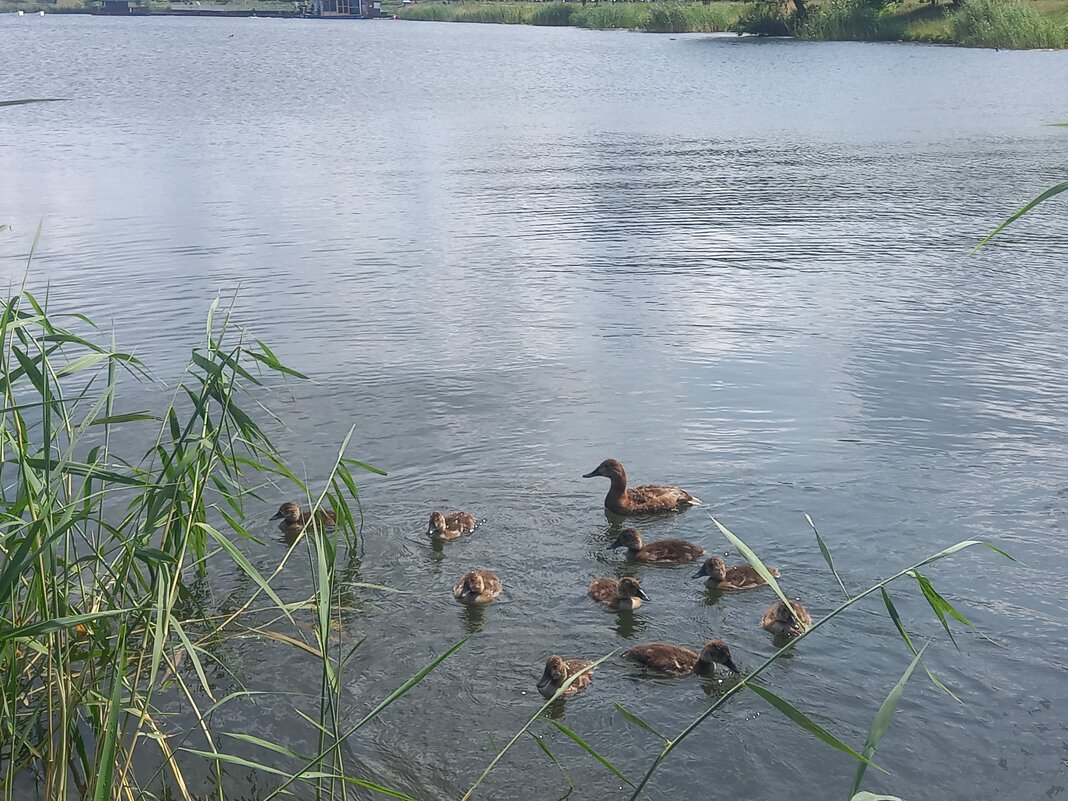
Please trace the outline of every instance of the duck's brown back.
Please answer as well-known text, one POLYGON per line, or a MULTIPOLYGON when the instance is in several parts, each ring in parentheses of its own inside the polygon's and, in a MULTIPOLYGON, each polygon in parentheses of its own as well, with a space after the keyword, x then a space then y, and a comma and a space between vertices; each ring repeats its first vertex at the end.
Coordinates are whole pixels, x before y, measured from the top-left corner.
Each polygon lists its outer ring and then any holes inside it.
MULTIPOLYGON (((590 670, 577 677, 563 694, 566 696, 572 696, 587 688, 592 681, 594 671, 590 670)), ((569 677, 574 675, 588 666, 593 663, 589 660, 567 660, 568 672, 569 677)))
POLYGON ((677 645, 661 642, 652 642, 633 647, 624 653, 626 657, 652 670, 677 675, 687 675, 693 672, 694 667, 699 659, 699 654, 677 645))
MULTIPOLYGON (((766 583, 762 576, 749 564, 739 564, 728 568, 724 579, 720 584, 725 588, 746 589, 765 585, 766 583)), ((769 568, 769 572, 774 576, 778 577, 779 571, 774 568, 769 568)))
POLYGON ((462 534, 470 532, 475 528, 477 522, 475 516, 468 512, 459 511, 455 512, 451 512, 445 515, 446 525, 446 530, 458 534, 462 534))
POLYGON ((660 562, 683 563, 691 562, 702 556, 705 552, 702 547, 681 539, 665 539, 646 544, 642 549, 632 556, 640 561, 651 562, 660 562))
POLYGON ((588 591, 588 597, 600 603, 610 605, 615 605, 619 603, 620 593, 619 582, 617 579, 605 578, 591 580, 588 591))

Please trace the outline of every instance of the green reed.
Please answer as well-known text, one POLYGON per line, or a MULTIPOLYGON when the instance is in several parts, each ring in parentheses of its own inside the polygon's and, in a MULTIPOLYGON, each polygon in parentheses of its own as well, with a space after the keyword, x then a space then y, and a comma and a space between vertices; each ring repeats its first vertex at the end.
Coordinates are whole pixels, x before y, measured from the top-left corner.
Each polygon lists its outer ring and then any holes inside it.
POLYGON ((349 457, 345 438, 322 485, 314 489, 292 471, 255 419, 258 395, 270 379, 305 377, 281 363, 268 346, 239 329, 217 300, 210 307, 203 336, 166 409, 132 410, 122 400, 127 382, 152 380, 142 360, 112 343, 85 315, 54 311, 48 299, 23 290, 0 306, 0 692, 0 797, 14 801, 17 781, 35 783, 42 799, 150 799, 163 790, 169 798, 193 799, 185 773, 192 760, 207 760, 216 774, 214 797, 223 799, 222 778, 227 764, 253 768, 279 780, 274 796, 295 783, 311 786, 317 798, 346 798, 355 786, 407 798, 357 774, 345 761, 343 745, 352 734, 409 690, 456 649, 456 645, 387 697, 355 726, 343 727, 342 676, 360 646, 343 647, 332 635, 359 584, 342 580, 359 534, 359 496, 353 473, 375 469, 349 457), (322 678, 313 716, 294 708, 319 734, 318 754, 301 755, 245 732, 218 731, 211 724, 213 712, 257 695, 242 688, 218 698, 208 671, 228 671, 213 653, 216 643, 240 635, 298 648, 316 658, 322 678), (262 493, 270 487, 272 510, 283 484, 313 509, 330 506, 338 515, 336 530, 305 529, 267 576, 255 568, 240 545, 258 546, 245 521, 251 500, 263 514, 262 493), (225 614, 204 607, 196 587, 218 569, 241 571, 252 591, 225 614), (271 583, 302 552, 314 582, 309 598, 282 599, 271 583), (183 702, 195 721, 195 732, 174 731, 162 702, 183 702), (294 614, 312 612, 314 645, 300 641, 294 614), (231 753, 233 743, 265 749, 262 764, 231 753), (146 748, 158 770, 148 777, 134 770, 146 748))
POLYGON ((718 32, 732 29, 738 18, 740 4, 731 2, 701 3, 591 3, 585 4, 564 2, 548 3, 424 3, 398 10, 398 16, 406 20, 497 23, 504 24, 528 24, 540 26, 568 26, 592 29, 617 29, 656 32, 718 32))
POLYGON ((1045 18, 1034 9, 1023 5, 1015 0, 962 0, 960 9, 951 17, 953 37, 958 43, 972 47, 992 47, 1013 49, 1068 48, 1068 27, 1045 18))

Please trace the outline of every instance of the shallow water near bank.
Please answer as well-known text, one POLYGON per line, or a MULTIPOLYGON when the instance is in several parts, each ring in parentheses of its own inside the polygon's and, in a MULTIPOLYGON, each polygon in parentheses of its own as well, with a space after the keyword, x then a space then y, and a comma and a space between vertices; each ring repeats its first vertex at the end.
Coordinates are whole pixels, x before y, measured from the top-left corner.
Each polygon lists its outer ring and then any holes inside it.
MULTIPOLYGON (((967 250, 1012 208, 1065 176, 1068 136, 1040 125, 1063 116, 1068 54, 970 51, 947 48, 425 23, 74 18, 0 18, 0 96, 67 96, 69 102, 0 110, 0 224, 0 265, 16 287, 39 219, 44 232, 28 283, 61 307, 89 313, 170 381, 178 376, 214 296, 239 290, 235 317, 315 382, 285 384, 265 401, 291 428, 270 430, 301 471, 322 479, 350 425, 356 425, 353 454, 391 473, 362 481, 367 531, 345 577, 405 589, 404 595, 354 589, 344 639, 367 637, 347 681, 354 719, 450 644, 473 632, 469 643, 353 743, 354 765, 423 799, 457 798, 540 702, 534 686, 549 651, 590 659, 653 638, 697 646, 712 634, 729 640, 741 667, 754 667, 773 650, 758 624, 770 594, 709 595, 687 568, 632 568, 607 547, 617 532, 600 507, 606 482, 578 477, 613 455, 640 481, 675 481, 705 500, 704 508, 644 525, 647 537, 682 536, 727 553, 707 509, 783 571, 783 584, 819 615, 840 597, 802 514, 813 515, 849 587, 857 589, 959 539, 990 538, 1022 561, 971 551, 931 569, 934 581, 977 626, 958 635, 959 655, 906 584, 892 594, 919 638, 934 637, 929 664, 967 704, 959 707, 916 675, 876 759, 893 777, 868 774, 867 786, 908 798, 1040 797, 1068 784, 1063 539, 1068 507, 1065 233, 1053 207, 1026 218, 978 256, 967 250), (632 615, 607 613, 583 597, 591 577, 637 573, 653 600, 632 615), (494 568, 506 584, 501 601, 478 611, 455 606, 448 590, 469 567, 494 568), (430 509, 468 508, 486 519, 472 537, 434 550, 422 535, 430 509)), ((706 795, 816 799, 846 796, 854 765, 796 729, 752 695, 740 695, 674 754, 648 791, 652 799, 706 795)), ((877 604, 831 624, 767 674, 767 684, 855 746, 909 658, 877 604)), ((643 679, 617 657, 601 667, 591 688, 556 712, 635 779, 660 745, 614 711, 617 701, 671 736, 729 685, 643 679)), ((318 694, 318 670, 308 655, 281 644, 234 637, 215 654, 249 689, 318 694)), ((314 737, 291 710, 315 708, 296 696, 223 711, 213 723, 311 752, 314 737)), ((566 786, 533 742, 520 743, 481 797, 557 799, 566 786)), ((618 781, 557 733, 539 726, 587 800, 622 797, 618 781)), ((269 498, 254 529, 267 543, 247 550, 266 571, 287 547, 267 520, 281 498, 269 498)), ((248 582, 222 574, 208 589, 220 607, 249 596, 248 582)), ((280 577, 279 595, 295 601, 312 590, 299 560, 280 577)), ((232 769, 232 798, 259 798, 270 784, 232 769)), ((131 410, 162 401, 165 392, 144 386, 128 397, 131 410)), ((220 695, 237 684, 221 667, 212 676, 220 695)))

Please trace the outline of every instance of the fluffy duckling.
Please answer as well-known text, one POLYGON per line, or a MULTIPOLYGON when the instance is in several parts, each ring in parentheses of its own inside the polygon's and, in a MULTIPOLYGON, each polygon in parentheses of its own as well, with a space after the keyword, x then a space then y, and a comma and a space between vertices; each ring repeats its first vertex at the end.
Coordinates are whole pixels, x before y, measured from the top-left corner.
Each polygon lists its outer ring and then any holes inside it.
MULTIPOLYGON (((706 560, 702 566, 693 578, 707 576, 707 585, 711 588, 724 591, 731 590, 744 590, 763 586, 767 583, 750 564, 738 564, 728 568, 721 556, 715 556, 706 560)), ((768 569, 772 576, 777 577, 781 574, 776 568, 770 567, 768 569)))
POLYGON ((477 522, 475 517, 467 512, 458 511, 445 514, 436 511, 431 514, 428 525, 427 534, 432 537, 438 537, 444 540, 453 540, 464 534, 471 532, 475 527, 477 522))
MULTIPOLYGON (((282 520, 281 527, 294 531, 301 531, 309 521, 309 517, 295 501, 289 501, 282 504, 271 520, 282 520)), ((327 509, 317 509, 314 517, 316 525, 322 527, 331 527, 336 525, 336 515, 334 511, 327 509)))
POLYGON ((502 589, 502 583, 498 576, 488 570, 471 570, 462 577, 461 581, 453 588, 453 595, 457 602, 467 605, 486 604, 497 598, 500 594, 502 589))
MULTIPOLYGON (((592 662, 588 660, 566 660, 555 654, 548 658, 543 674, 537 685, 538 693, 547 698, 551 698, 569 677, 589 666, 592 662)), ((592 670, 584 673, 575 680, 564 693, 564 697, 570 697, 584 690, 592 681, 592 670)))
POLYGON ((761 623, 762 628, 776 636, 796 637, 808 630, 812 624, 811 616, 798 600, 791 601, 792 611, 781 600, 774 603, 764 616, 761 623))
POLYGON ((714 674, 716 665, 722 665, 735 673, 740 672, 733 660, 729 646, 721 640, 713 639, 706 643, 700 654, 676 645, 660 642, 654 642, 636 646, 626 651, 625 656, 651 670, 678 676, 687 676, 693 674, 708 678, 714 674))
POLYGON ((593 579, 590 584, 587 596, 613 610, 630 611, 639 608, 643 600, 650 600, 647 594, 641 589, 639 579, 631 577, 625 577, 619 580, 608 578, 593 579))
POLYGON ((640 532, 635 529, 624 529, 610 547, 614 548, 627 547, 628 557, 637 561, 649 563, 690 563, 705 553, 702 547, 681 539, 665 539, 652 542, 647 545, 643 542, 640 532))
POLYGON ((649 484, 628 488, 626 473, 622 464, 614 459, 607 459, 583 478, 602 477, 610 479, 611 484, 604 503, 606 509, 620 516, 653 514, 680 510, 700 504, 700 500, 684 490, 673 486, 649 484))

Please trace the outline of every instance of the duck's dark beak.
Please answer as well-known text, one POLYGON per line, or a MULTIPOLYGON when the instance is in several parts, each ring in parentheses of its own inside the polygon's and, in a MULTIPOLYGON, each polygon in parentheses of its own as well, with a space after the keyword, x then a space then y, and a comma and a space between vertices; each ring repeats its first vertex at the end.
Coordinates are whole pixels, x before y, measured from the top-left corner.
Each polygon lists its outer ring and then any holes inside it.
POLYGON ((597 477, 600 475, 597 469, 595 469, 595 470, 583 475, 582 477, 585 478, 597 477))
POLYGON ((280 511, 270 518, 270 520, 278 520, 283 518, 283 515, 281 511, 280 511))
POLYGON ((701 567, 691 578, 695 579, 700 577, 704 577, 708 575, 706 568, 703 564, 701 567))
POLYGON ((610 546, 610 548, 613 549, 624 547, 624 543, 621 540, 621 538, 617 537, 614 542, 610 546))
POLYGON ((647 601, 651 601, 651 598, 640 588, 636 591, 637 596, 643 600, 647 601))
POLYGON ((546 671, 538 682, 536 686, 539 691, 547 687, 551 684, 551 677, 546 671))
POLYGON ((736 665, 731 657, 727 657, 723 663, 725 667, 737 674, 741 672, 736 665))

